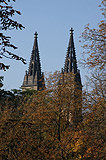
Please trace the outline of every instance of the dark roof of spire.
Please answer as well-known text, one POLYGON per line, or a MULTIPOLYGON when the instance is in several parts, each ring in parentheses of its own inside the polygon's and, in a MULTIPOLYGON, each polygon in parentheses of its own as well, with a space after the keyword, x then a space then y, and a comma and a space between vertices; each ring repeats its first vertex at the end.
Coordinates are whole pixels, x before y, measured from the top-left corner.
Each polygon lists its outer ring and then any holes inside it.
POLYGON ((32 52, 30 61, 28 74, 31 75, 33 71, 33 75, 34 77, 37 72, 37 76, 40 77, 41 75, 41 66, 39 53, 38 44, 37 37, 38 39, 38 34, 39 33, 35 32, 34 37, 34 43, 32 52), (32 65, 33 63, 33 67, 32 69, 32 65))
POLYGON ((70 30, 70 34, 69 45, 68 45, 66 57, 64 69, 65 72, 70 72, 74 71, 74 73, 77 73, 77 63, 75 49, 74 45, 73 32, 74 31, 72 27, 70 30))
POLYGON ((31 56, 30 60, 28 73, 26 72, 28 71, 26 71, 23 84, 22 86, 23 90, 25 89, 29 89, 40 90, 44 89, 45 85, 44 79, 44 75, 45 74, 41 73, 41 67, 40 58, 38 46, 38 42, 37 37, 38 39, 38 34, 39 33, 35 32, 34 37, 34 42, 31 56))

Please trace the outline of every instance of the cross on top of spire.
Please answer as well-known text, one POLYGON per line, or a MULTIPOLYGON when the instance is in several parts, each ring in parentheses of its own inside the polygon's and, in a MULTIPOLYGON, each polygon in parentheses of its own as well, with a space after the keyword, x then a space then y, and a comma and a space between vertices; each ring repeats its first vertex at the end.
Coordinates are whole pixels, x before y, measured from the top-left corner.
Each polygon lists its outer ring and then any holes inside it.
POLYGON ((37 35, 38 37, 38 33, 36 31, 34 35, 36 36, 33 38, 38 38, 37 35))
POLYGON ((73 29, 72 27, 70 30, 70 34, 72 35, 74 30, 73 29))

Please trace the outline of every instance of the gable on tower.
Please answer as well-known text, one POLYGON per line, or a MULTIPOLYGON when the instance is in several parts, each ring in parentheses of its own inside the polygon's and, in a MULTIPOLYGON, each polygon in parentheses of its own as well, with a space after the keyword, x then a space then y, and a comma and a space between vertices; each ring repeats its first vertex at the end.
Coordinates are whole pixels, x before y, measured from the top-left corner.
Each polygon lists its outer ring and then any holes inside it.
POLYGON ((29 66, 28 72, 26 71, 22 87, 21 86, 22 90, 31 89, 38 90, 42 90, 44 87, 44 75, 42 71, 41 73, 41 67, 40 58, 38 46, 38 42, 37 37, 38 39, 37 35, 38 36, 37 32, 35 32, 34 43, 31 56, 29 66))

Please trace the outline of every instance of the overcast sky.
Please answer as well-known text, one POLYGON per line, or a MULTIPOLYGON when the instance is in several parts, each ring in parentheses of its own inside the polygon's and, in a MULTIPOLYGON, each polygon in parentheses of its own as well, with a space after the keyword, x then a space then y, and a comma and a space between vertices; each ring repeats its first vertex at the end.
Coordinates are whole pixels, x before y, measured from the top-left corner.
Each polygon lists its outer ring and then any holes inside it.
MULTIPOLYGON (((25 72, 25 70, 28 70, 29 62, 34 41, 34 34, 36 30, 38 33, 38 41, 42 70, 44 72, 53 72, 57 70, 60 71, 64 64, 69 38, 69 31, 72 26, 74 29, 74 39, 76 51, 77 59, 78 60, 80 59, 82 50, 81 45, 79 42, 79 37, 84 30, 85 25, 89 23, 92 28, 97 26, 98 22, 102 19, 100 8, 97 6, 100 4, 100 0, 17 0, 11 4, 17 9, 21 11, 22 15, 21 16, 17 16, 14 18, 26 27, 22 31, 18 31, 14 30, 14 31, 5 32, 5 34, 12 36, 11 41, 19 48, 15 53, 25 58, 27 62, 27 66, 18 61, 12 60, 3 59, 3 62, 11 65, 10 69, 5 72, 0 70, 0 75, 4 76, 4 89, 8 90, 13 89, 18 89, 22 85, 25 72)), ((79 67, 81 74, 83 85, 87 80, 83 77, 88 73, 81 67, 79 67)))

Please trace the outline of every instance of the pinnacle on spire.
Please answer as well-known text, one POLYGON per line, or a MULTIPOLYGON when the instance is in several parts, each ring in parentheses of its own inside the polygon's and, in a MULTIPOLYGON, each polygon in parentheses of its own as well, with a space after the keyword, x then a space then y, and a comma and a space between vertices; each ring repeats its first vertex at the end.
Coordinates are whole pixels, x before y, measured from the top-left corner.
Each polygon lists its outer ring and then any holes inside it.
POLYGON ((35 37, 33 38, 37 39, 38 37, 38 33, 36 31, 34 35, 35 37))
POLYGON ((72 27, 70 30, 70 34, 72 35, 74 30, 73 29, 72 27))
POLYGON ((34 41, 33 50, 38 50, 38 42, 37 37, 38 39, 38 34, 39 33, 35 32, 34 37, 34 41))

